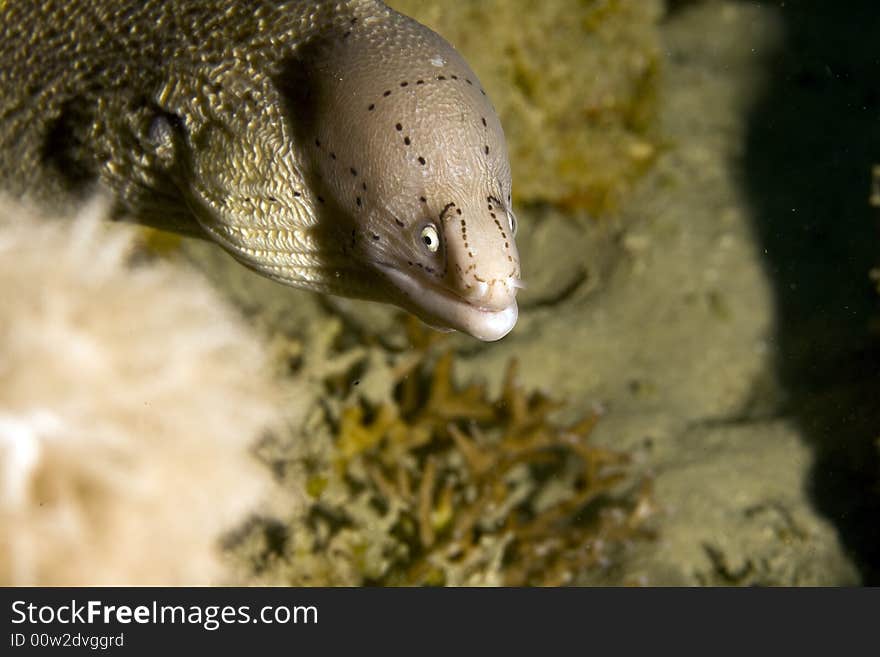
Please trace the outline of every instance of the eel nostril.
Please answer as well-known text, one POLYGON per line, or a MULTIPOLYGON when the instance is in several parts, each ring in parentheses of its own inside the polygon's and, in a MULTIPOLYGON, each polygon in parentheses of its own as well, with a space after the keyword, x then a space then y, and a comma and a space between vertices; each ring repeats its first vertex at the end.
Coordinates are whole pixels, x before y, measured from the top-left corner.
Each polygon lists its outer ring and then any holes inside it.
POLYGON ((517 277, 510 276, 506 278, 487 280, 475 279, 470 287, 472 296, 475 299, 483 302, 496 300, 498 301, 511 295, 515 295, 517 290, 525 287, 525 283, 517 277))

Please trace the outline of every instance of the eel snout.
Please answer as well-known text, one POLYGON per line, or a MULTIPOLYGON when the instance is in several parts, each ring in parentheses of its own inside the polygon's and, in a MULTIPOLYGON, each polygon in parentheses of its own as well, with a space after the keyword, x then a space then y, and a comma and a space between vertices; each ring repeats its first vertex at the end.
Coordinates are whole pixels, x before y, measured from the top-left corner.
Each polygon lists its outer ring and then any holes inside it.
POLYGON ((430 325, 458 330, 484 341, 495 341, 504 337, 514 328, 518 318, 518 308, 515 296, 517 288, 522 287, 520 280, 498 281, 491 285, 487 283, 472 288, 466 297, 443 285, 427 285, 424 281, 415 279, 405 271, 391 266, 379 265, 391 283, 403 296, 398 303, 430 325))

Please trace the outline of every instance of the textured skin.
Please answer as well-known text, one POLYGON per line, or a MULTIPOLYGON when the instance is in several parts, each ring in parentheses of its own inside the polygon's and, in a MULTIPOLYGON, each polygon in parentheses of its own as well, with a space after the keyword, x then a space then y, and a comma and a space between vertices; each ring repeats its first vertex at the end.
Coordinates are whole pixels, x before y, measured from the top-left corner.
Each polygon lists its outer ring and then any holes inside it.
POLYGON ((312 290, 396 303, 432 324, 464 330, 482 339, 498 339, 515 323, 519 261, 513 237, 516 222, 510 207, 510 172, 502 128, 476 76, 454 50, 436 34, 375 0, 323 1, 68 0, 41 2, 7 0, 0 8, 0 182, 7 191, 53 205, 64 204, 101 186, 115 195, 118 212, 150 225, 190 234, 207 234, 246 266, 283 283, 312 290))

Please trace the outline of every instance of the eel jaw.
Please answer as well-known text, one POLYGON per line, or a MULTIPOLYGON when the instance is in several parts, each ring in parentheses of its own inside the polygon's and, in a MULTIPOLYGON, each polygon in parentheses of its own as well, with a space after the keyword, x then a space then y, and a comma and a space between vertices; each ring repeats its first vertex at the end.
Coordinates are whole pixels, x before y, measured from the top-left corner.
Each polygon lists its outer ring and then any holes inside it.
POLYGON ((514 298, 508 306, 500 310, 483 308, 473 304, 449 291, 413 278, 388 264, 376 263, 376 267, 385 275, 399 296, 397 303, 426 323, 434 327, 455 329, 487 342, 500 340, 512 330, 518 318, 518 306, 514 298))

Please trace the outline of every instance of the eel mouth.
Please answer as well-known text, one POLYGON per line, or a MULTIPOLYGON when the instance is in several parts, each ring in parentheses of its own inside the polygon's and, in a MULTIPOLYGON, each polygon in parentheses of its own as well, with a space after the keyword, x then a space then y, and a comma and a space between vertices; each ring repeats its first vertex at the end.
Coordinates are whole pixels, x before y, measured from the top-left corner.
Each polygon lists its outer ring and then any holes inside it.
POLYGON ((500 340, 512 330, 518 318, 518 308, 515 298, 511 298, 510 304, 500 310, 479 306, 456 294, 429 281, 416 279, 388 264, 376 263, 376 267, 387 277, 392 285, 400 294, 399 304, 429 325, 440 328, 450 328, 464 332, 480 340, 488 342, 500 340))

